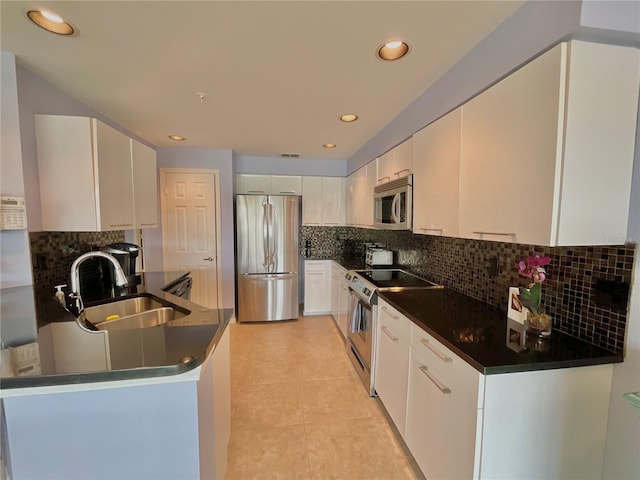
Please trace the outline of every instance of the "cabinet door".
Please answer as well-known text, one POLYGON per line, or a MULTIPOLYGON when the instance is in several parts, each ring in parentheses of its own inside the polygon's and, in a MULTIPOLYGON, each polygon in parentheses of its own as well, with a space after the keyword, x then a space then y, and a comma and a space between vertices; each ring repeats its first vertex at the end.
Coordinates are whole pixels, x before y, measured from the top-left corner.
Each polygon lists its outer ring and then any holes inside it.
POLYGON ((393 149, 378 157, 378 163, 377 180, 376 184, 382 184, 391 181, 393 178, 393 173, 395 170, 394 155, 394 151, 393 149))
POLYGON ((377 158, 366 165, 365 174, 365 179, 363 183, 363 189, 361 195, 361 202, 360 206, 361 214, 361 225, 365 227, 373 228, 374 214, 374 189, 377 183, 378 175, 378 160, 377 158))
POLYGON ((378 161, 377 184, 382 184, 408 175, 411 173, 413 154, 412 138, 410 138, 405 141, 383 155, 379 157, 378 161))
POLYGON ((330 287, 330 273, 324 265, 329 262, 321 261, 305 261, 305 272, 304 277, 305 281, 304 290, 304 315, 314 315, 331 313, 331 296, 326 294, 330 287))
POLYGON ((458 108, 420 131, 413 136, 413 233, 448 236, 458 236, 458 226, 460 145, 462 114, 462 108, 458 108))
POLYGON ((378 309, 378 322, 379 330, 376 335, 378 339, 375 364, 375 389, 401 435, 404 437, 405 432, 409 359, 410 348, 408 336, 405 332, 410 331, 410 321, 381 300, 378 309))
POLYGON ((394 148, 393 153, 394 153, 393 162, 394 167, 392 173, 390 171, 392 180, 394 180, 408 175, 412 173, 413 155, 413 139, 409 138, 394 148))
POLYGON ((322 200, 321 204, 322 212, 322 224, 326 226, 338 226, 344 224, 344 205, 345 185, 344 178, 340 177, 322 177, 322 200))
POLYGON ((423 332, 414 324, 412 328, 405 441, 416 461, 427 478, 442 479, 474 479, 477 437, 480 433, 478 426, 482 411, 479 407, 479 396, 480 374, 465 362, 430 336, 423 332))
POLYGON ((552 223, 552 216, 558 193, 554 188, 561 162, 557 161, 562 152, 562 123, 559 119, 563 114, 564 94, 565 44, 560 44, 470 101, 463 108, 462 145, 460 171, 460 233, 463 237, 541 245, 549 245, 552 223))
POLYGON ((136 228, 148 228, 157 226, 157 183, 156 152, 152 149, 141 143, 135 140, 131 139, 131 149, 134 195, 135 222, 136 228))
POLYGON ((338 267, 334 264, 331 269, 331 313, 333 317, 337 325, 339 321, 339 303, 340 281, 340 276, 338 267))
POLYGON ((73 117, 49 115, 35 115, 35 122, 42 223, 42 230, 47 231, 99 231, 98 218, 98 207, 93 159, 92 119, 84 117, 73 117))
POLYGON ((119 230, 132 229, 134 225, 134 202, 130 138, 100 121, 94 120, 94 140, 95 162, 97 169, 97 181, 99 194, 100 212, 100 222, 101 230, 119 230))
POLYGON ((277 195, 302 195, 302 176, 277 175, 271 175, 271 193, 277 195))
POLYGON ((302 203, 303 209, 302 219, 303 225, 316 226, 320 226, 322 223, 322 177, 311 177, 305 176, 303 179, 302 203))
POLYGON ((348 311, 350 299, 350 295, 347 282, 344 278, 344 274, 342 274, 340 283, 339 300, 339 318, 338 323, 341 331, 345 339, 347 338, 348 315, 348 311))
POLYGON ((236 177, 236 183, 237 193, 242 194, 271 194, 271 175, 265 175, 243 174, 238 174, 236 177))

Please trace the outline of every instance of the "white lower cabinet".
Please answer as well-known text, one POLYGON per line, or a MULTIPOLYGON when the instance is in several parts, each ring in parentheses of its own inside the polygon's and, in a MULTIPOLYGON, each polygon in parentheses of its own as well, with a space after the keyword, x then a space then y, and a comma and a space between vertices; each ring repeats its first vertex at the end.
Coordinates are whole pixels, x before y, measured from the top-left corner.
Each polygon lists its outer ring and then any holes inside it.
POLYGON ((303 315, 322 315, 331 314, 331 297, 330 293, 331 281, 331 261, 327 260, 305 260, 304 265, 304 304, 303 315))
POLYGON ((346 315, 348 296, 348 290, 346 299, 345 301, 345 297, 342 293, 346 288, 343 281, 346 271, 342 266, 335 262, 331 262, 331 313, 343 336, 346 338, 346 315))
POLYGON ((427 479, 470 479, 474 477, 474 471, 477 429, 479 414, 478 406, 480 373, 420 329, 414 325, 412 330, 407 401, 407 416, 405 436, 406 443, 427 479))
POLYGON ((401 435, 405 436, 405 429, 407 398, 407 386, 409 363, 409 355, 410 349, 409 342, 411 327, 411 322, 383 301, 380 301, 378 307, 377 358, 375 373, 375 388, 381 400, 401 435))
POLYGON ((429 480, 448 479, 601 479, 613 365, 602 365, 486 375, 482 374, 421 328, 380 299, 375 374, 375 389, 423 473, 429 480))

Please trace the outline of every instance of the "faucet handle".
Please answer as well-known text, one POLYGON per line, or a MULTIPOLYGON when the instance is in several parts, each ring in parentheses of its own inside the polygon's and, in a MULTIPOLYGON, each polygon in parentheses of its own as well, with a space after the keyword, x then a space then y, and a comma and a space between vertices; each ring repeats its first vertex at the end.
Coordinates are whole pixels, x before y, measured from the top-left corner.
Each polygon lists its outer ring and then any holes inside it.
POLYGON ((80 317, 80 316, 84 310, 84 305, 81 297, 79 293, 73 292, 69 292, 68 296, 70 300, 70 304, 74 306, 76 311, 75 312, 76 317, 80 317))

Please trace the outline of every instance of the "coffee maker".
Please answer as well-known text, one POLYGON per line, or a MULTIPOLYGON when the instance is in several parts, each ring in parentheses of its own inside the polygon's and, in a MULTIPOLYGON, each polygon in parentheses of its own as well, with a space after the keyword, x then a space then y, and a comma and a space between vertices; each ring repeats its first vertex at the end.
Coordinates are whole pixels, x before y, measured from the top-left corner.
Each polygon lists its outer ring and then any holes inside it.
POLYGON ((121 242, 107 245, 101 248, 100 250, 113 256, 117 259, 129 281, 130 285, 136 284, 136 261, 140 251, 140 246, 131 243, 121 242))

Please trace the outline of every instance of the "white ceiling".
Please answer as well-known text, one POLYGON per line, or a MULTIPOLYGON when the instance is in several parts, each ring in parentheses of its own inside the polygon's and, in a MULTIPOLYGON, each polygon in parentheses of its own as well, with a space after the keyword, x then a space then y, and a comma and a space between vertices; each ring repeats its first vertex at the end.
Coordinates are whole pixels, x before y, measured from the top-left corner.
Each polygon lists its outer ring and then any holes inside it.
POLYGON ((59 2, 1 1, 1 49, 15 53, 17 62, 73 97, 156 146, 177 145, 166 137, 173 133, 188 137, 183 146, 232 149, 240 155, 276 157, 283 152, 299 153, 303 158, 326 159, 347 159, 413 101, 523 3, 519 1, 389 1, 381 2, 353 1, 220 2, 214 1, 65 1, 59 2), (66 38, 48 33, 26 20, 27 10, 45 6, 74 24, 79 35, 66 38), (374 54, 378 44, 403 38, 411 44, 411 54, 398 62, 382 62, 374 54), (343 113, 358 113, 360 120, 350 125, 337 119, 343 113), (324 143, 338 144, 332 151, 321 147, 324 143), (200 91, 208 94, 202 103, 197 95, 200 91))

